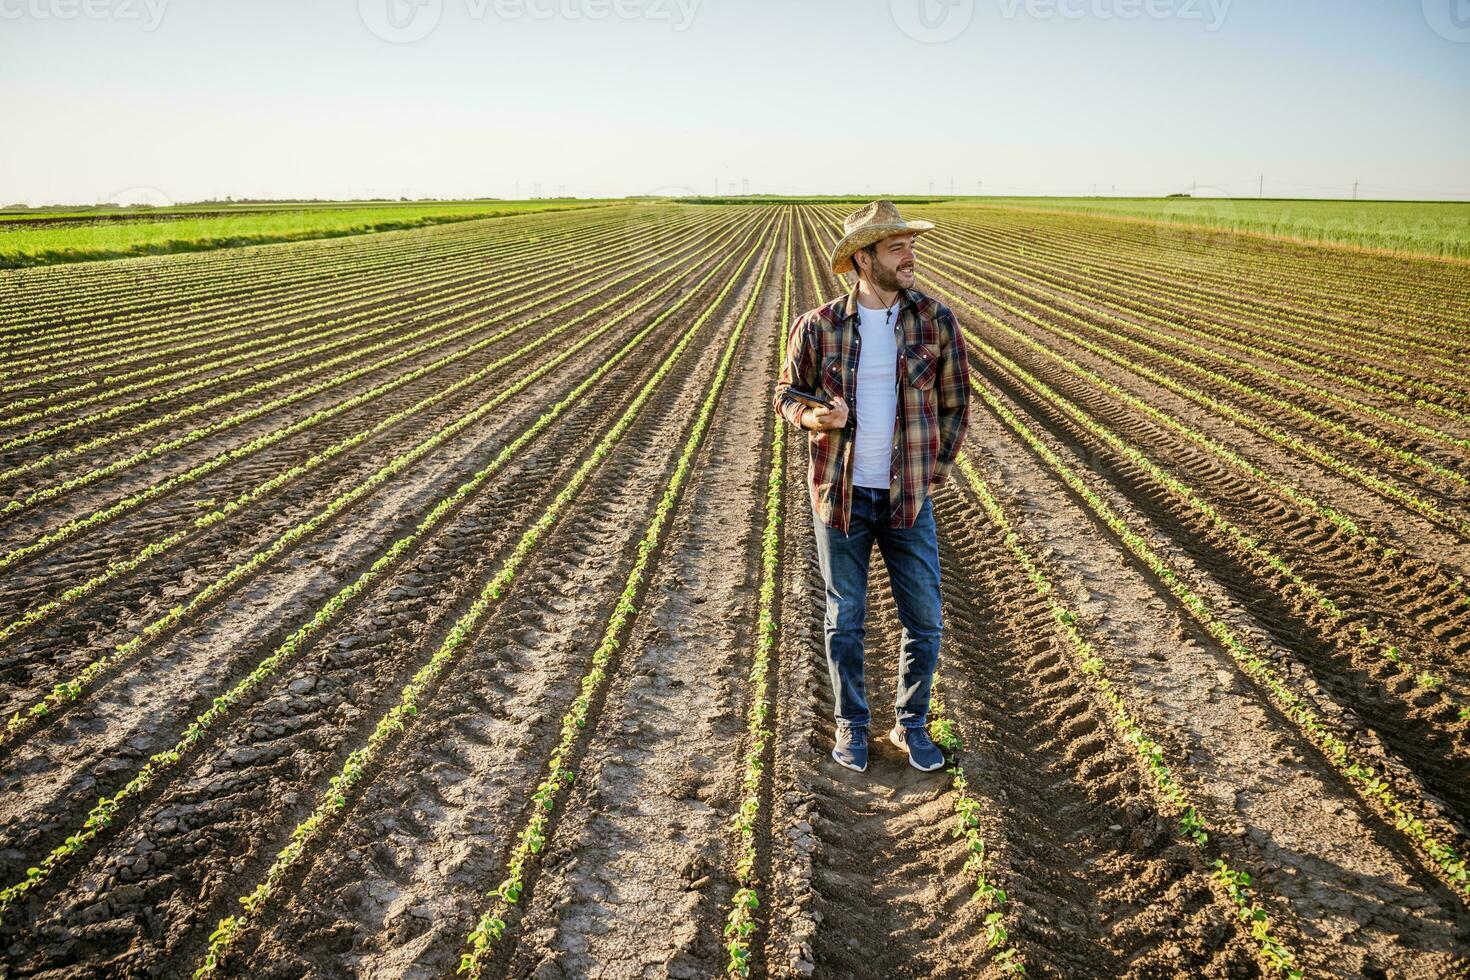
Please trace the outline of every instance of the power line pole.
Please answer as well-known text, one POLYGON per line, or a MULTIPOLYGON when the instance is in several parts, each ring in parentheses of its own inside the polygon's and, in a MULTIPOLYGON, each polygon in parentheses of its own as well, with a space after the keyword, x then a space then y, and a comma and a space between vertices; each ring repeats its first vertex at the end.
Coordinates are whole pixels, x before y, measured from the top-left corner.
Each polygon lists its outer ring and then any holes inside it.
POLYGON ((1262 199, 1263 195, 1264 176, 1263 173, 1260 176, 1258 186, 1258 199, 1262 199))
POLYGON ((1352 198, 1356 202, 1358 191, 1359 181, 1356 177, 1353 185, 1352 198))

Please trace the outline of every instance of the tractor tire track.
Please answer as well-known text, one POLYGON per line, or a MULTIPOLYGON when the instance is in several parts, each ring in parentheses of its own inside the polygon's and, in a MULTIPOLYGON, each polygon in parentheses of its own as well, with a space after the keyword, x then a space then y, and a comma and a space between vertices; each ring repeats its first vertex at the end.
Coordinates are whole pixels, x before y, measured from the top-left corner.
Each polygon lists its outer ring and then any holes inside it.
MULTIPOLYGON (((1129 683, 1139 720, 1150 732, 1173 732, 1174 756, 1185 759, 1208 823, 1226 830, 1244 865, 1257 870, 1260 891, 1280 896, 1294 912, 1308 973, 1350 977, 1394 969, 1407 976, 1445 976, 1464 957, 1470 937, 1470 914, 1397 834, 1363 803, 1347 783, 1254 687, 1241 678, 1233 660, 1177 606, 1176 601, 1119 549, 1106 529, 1019 444, 1012 441, 981 405, 972 423, 978 444, 966 448, 992 486, 1007 488, 1005 506, 1032 528, 1089 635, 1105 635, 1110 642, 1109 670, 1129 683)), ((1205 599, 1281 662, 1291 655, 1204 576, 1193 573, 1177 550, 1169 552, 1205 599)), ((1108 490, 1109 505, 1135 521, 1132 505, 1108 490)))

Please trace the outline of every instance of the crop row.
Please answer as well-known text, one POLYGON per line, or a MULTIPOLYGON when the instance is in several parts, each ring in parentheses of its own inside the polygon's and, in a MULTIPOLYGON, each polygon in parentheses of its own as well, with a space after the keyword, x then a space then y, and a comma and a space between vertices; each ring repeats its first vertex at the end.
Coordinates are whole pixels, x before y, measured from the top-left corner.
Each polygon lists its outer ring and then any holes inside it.
POLYGON ((596 723, 591 714, 614 670, 614 656, 637 608, 635 604, 648 567, 658 550, 666 522, 678 504, 684 482, 723 387, 738 344, 763 289, 775 241, 756 276, 749 300, 735 325, 705 399, 685 441, 682 452, 638 546, 636 558, 600 642, 579 685, 579 692, 562 718, 560 738, 549 759, 545 776, 530 797, 530 816, 508 858, 505 878, 486 895, 488 904, 469 933, 457 972, 478 979, 487 960, 507 931, 506 917, 527 888, 527 875, 548 838, 557 801, 575 779, 574 760, 585 729, 596 723))
MULTIPOLYGON (((32 302, 4 319, 4 339, 44 335, 52 318, 48 314, 54 307, 64 307, 67 293, 93 297, 107 304, 136 295, 139 300, 150 300, 171 293, 181 281, 223 286, 250 281, 256 270, 267 276, 297 277, 309 274, 298 262, 303 245, 281 245, 268 249, 235 250, 229 253, 187 253, 164 257, 139 257, 127 262, 94 263, 84 266, 58 265, 17 270, 9 274, 23 285, 32 302), (34 311, 44 315, 28 317, 34 311)), ((314 243, 320 259, 329 273, 357 255, 368 261, 390 257, 394 244, 413 248, 438 244, 443 235, 425 231, 407 240, 388 235, 314 243)), ((494 232, 513 226, 511 221, 494 225, 494 232)))
POLYGON ((1247 337, 1290 345, 1299 351, 1325 354, 1310 344, 1349 355, 1355 360, 1373 356, 1417 369, 1416 354, 1443 355, 1443 345, 1433 347, 1425 343, 1422 330, 1400 333, 1394 324, 1375 323, 1369 332, 1363 324, 1349 323, 1292 305, 1292 292, 1268 287, 1265 299, 1214 290, 1171 274, 1173 268, 1159 265, 1162 256, 1150 249, 1108 254, 1098 252, 1097 243, 1083 240, 1060 242, 1050 239, 1043 245, 1022 249, 988 231, 968 224, 955 230, 955 234, 982 245, 988 255, 1003 254, 1025 269, 1043 269, 1054 276, 1065 276, 1069 287, 1103 291, 1124 303, 1137 303, 1143 295, 1168 299, 1174 311, 1183 311, 1208 324, 1220 319, 1245 325, 1247 337))
MULTIPOLYGON (((26 709, 15 711, 0 739, 1 745, 62 705, 78 700, 107 669, 142 650, 143 646, 197 613, 254 575, 357 502, 388 483, 390 479, 493 412, 618 325, 680 284, 676 276, 655 289, 642 290, 657 279, 657 274, 637 286, 565 322, 446 389, 434 393, 398 415, 404 416, 478 383, 500 367, 519 362, 554 338, 635 294, 640 297, 596 328, 578 336, 575 342, 444 427, 394 457, 353 488, 342 493, 310 517, 297 522, 266 545, 196 591, 191 597, 141 627, 132 637, 62 681, 26 709)), ((72 602, 110 578, 166 551, 189 533, 187 529, 145 547, 133 561, 110 567, 104 574, 76 589, 79 595, 63 595, 61 601, 72 602)), ((54 611, 61 603, 53 600, 0 630, 0 639, 54 611)), ((334 446, 346 449, 402 419, 390 417, 334 446)), ((284 481, 280 475, 233 502, 242 505, 278 488, 284 481)), ((215 524, 233 512, 225 507, 195 521, 195 528, 215 524)), ((312 459, 319 461, 329 458, 325 452, 312 459)))
MULTIPOLYGON (((936 291, 1006 336, 1054 362, 1089 386, 1167 428, 1208 452, 1221 462, 1292 506, 1325 522, 1373 554, 1375 560, 1395 565, 1405 559, 1400 550, 1381 541, 1348 516, 1287 481, 1274 476, 1226 445, 1181 421, 1174 414, 1165 411, 1067 357, 984 310, 945 290, 934 287, 936 291)), ((1439 588, 1452 599, 1447 606, 1470 606, 1470 597, 1464 596, 1461 579, 1450 580, 1438 572, 1439 588)))
MULTIPOLYGON (((1129 448, 1125 452, 1178 496, 1216 524, 1227 536, 1259 556, 1276 571, 1281 572, 1335 619, 1343 615, 1339 604, 1325 597, 1298 573, 1260 544, 1231 526, 1174 478, 1163 476, 1156 466, 1129 448)), ((1192 440, 1215 450, 1225 460, 1254 478, 1268 483, 1291 502, 1328 518, 1348 533, 1363 537, 1362 532, 1340 515, 1321 506, 1288 484, 1270 479, 1258 468, 1245 463, 1239 457, 1174 419, 1170 426, 1188 435, 1192 440)), ((981 318, 990 325, 1063 365, 1072 373, 1116 397, 1125 394, 1116 385, 1077 365, 1058 352, 1028 337, 982 309, 943 289, 935 287, 937 293, 981 318)), ((1025 373, 996 349, 981 341, 981 349, 1014 372, 1025 373)), ((1158 410, 1132 395, 1125 400, 1132 407, 1147 410, 1151 416, 1159 417, 1158 410)), ((1390 644, 1381 652, 1396 659, 1402 655, 1402 650, 1390 644)), ((1429 674, 1422 686, 1437 687, 1439 681, 1429 674)), ((1095 433, 1102 433, 1090 419, 1080 423, 1095 433)), ((1363 637, 1370 647, 1382 640, 1371 635, 1363 637)), ((1047 399, 1056 400, 1057 396, 1045 389, 1047 399)), ((1108 433, 1103 436, 1113 442, 1118 438, 1108 433)), ((1024 375, 1033 386, 1040 383, 1024 375)), ((1068 408, 1068 414, 1076 415, 1076 410, 1068 408)))
POLYGON ((1283 261, 1281 247, 1228 235, 1208 234, 1195 241, 1190 234, 1154 224, 1126 226, 1089 220, 1037 221, 1034 215, 996 211, 986 214, 986 223, 1049 248, 1061 244, 1088 254, 1089 264, 1168 272, 1187 288, 1223 300, 1265 306, 1291 302, 1289 313, 1338 329, 1350 328, 1353 318, 1371 320, 1401 336, 1413 336, 1415 331, 1453 329, 1461 319, 1451 311, 1464 308, 1456 266, 1432 260, 1368 260, 1360 253, 1323 249, 1289 249, 1292 261, 1283 261), (1415 325, 1399 332, 1398 321, 1415 325))
MULTIPOLYGON (((73 603, 176 546, 192 533, 217 524, 402 421, 408 419, 481 381, 516 356, 537 349, 542 343, 631 296, 638 296, 662 274, 655 272, 637 284, 539 337, 516 352, 434 392, 408 407, 387 416, 368 428, 359 430, 228 500, 225 504, 193 519, 187 527, 150 542, 128 559, 111 562, 106 570, 64 591, 0 628, 0 640, 6 639, 23 629, 41 622, 65 606, 73 603)), ((717 247, 731 231, 722 231, 712 239, 698 239, 678 244, 664 256, 675 263, 692 248, 717 247)), ((650 300, 675 285, 678 279, 673 279, 612 321, 620 321, 650 300)))
MULTIPOLYGON (((274 284, 249 291, 247 296, 201 305, 197 295, 198 286, 182 282, 161 311, 153 308, 131 320, 82 324, 59 331, 62 335, 15 348, 8 359, 4 376, 29 375, 71 365, 82 365, 84 370, 50 375, 24 383, 33 383, 102 368, 101 358, 121 351, 133 355, 123 363, 206 346, 223 337, 273 333, 286 315, 305 316, 369 306, 379 297, 407 291, 421 292, 440 281, 456 277, 472 282, 466 271, 481 263, 519 254, 525 249, 520 235, 466 239, 434 249, 412 264, 400 263, 386 269, 347 270, 323 277, 321 282, 278 289, 274 284), (245 332, 237 324, 248 324, 245 332)), ((581 229, 547 243, 552 249, 572 244, 574 239, 617 237, 623 229, 581 229)), ((1 390, 14 390, 22 385, 10 381, 1 390)))
MULTIPOLYGON (((760 808, 769 743, 773 736, 769 718, 773 702, 772 655, 778 630, 776 599, 780 551, 786 439, 785 427, 779 419, 774 424, 771 439, 771 459, 767 477, 755 646, 747 679, 750 701, 747 716, 745 763, 741 781, 742 799, 731 824, 737 851, 734 872, 735 889, 723 930, 728 957, 727 973, 748 977, 751 964, 751 939, 758 926, 755 914, 760 905, 757 871, 760 808)), ((786 261, 776 363, 784 363, 789 340, 784 326, 791 322, 794 253, 793 220, 788 216, 786 235, 786 261)))
MULTIPOLYGON (((257 921, 263 908, 279 891, 288 872, 306 856, 307 845, 321 833, 329 820, 348 806, 347 793, 367 776, 371 766, 392 742, 407 729, 420 710, 431 699, 438 678, 448 668, 492 605, 501 598, 523 560, 556 522, 593 471, 631 425, 641 409, 745 271, 760 245, 745 256, 721 291, 683 335, 617 421, 570 478, 545 511, 528 528, 498 572, 488 580, 470 608, 453 624, 438 649, 405 687, 398 702, 379 719, 365 744, 351 753, 310 815, 291 831, 289 841, 252 891, 240 897, 243 912, 224 918, 210 937, 210 945, 194 977, 212 976, 239 938, 257 921)), ((721 389, 744 319, 732 335, 690 439, 695 447, 709 416, 709 407, 721 389)), ((612 637, 593 654, 594 665, 608 661, 632 605, 631 596, 623 594, 613 615, 612 637)), ((570 772, 558 768, 565 753, 560 747, 552 756, 550 777, 542 785, 570 780, 570 772)), ((659 504, 649 531, 657 543, 657 531, 673 505, 667 492, 659 504)), ((640 547, 638 561, 629 577, 636 587, 653 546, 640 547)), ((669 485, 681 486, 693 451, 687 448, 669 485)), ((582 698, 591 698, 584 678, 582 698)), ((573 735, 582 727, 573 724, 573 735)))
POLYGON ((954 803, 955 823, 951 836, 965 841, 966 859, 961 869, 973 886, 971 901, 981 902, 985 909, 983 937, 987 948, 993 951, 992 961, 1003 975, 1024 975, 1027 971, 1025 957, 1011 939, 1005 924, 1005 908, 1009 897, 1006 891, 993 881, 988 872, 987 847, 980 828, 982 803, 969 791, 970 782, 960 758, 964 746, 956 721, 950 717, 944 698, 942 679, 936 676, 931 685, 930 727, 933 740, 945 753, 954 803))
POLYGON ((991 490, 965 454, 957 456, 957 468, 963 473, 970 489, 1000 533, 1018 569, 1048 605, 1058 630, 1067 642, 1068 664, 1107 708, 1118 738, 1137 758, 1162 812, 1175 818, 1175 832, 1200 850, 1215 870, 1215 881, 1241 920, 1247 923, 1265 967, 1294 980, 1302 975, 1295 954, 1273 932, 1270 915, 1255 899, 1249 874, 1233 866, 1218 846, 1213 844, 1199 806, 1165 761, 1163 747, 1147 732, 1108 673, 1105 663, 1079 628, 1077 615, 1058 597, 1053 584, 1023 545, 1022 539, 991 490))
POLYGON ((524 220, 497 221, 483 227, 420 231, 407 236, 389 234, 351 240, 112 263, 49 270, 54 280, 49 288, 33 271, 10 274, 24 286, 28 302, 0 323, 0 341, 7 350, 12 344, 48 344, 53 337, 59 339, 135 323, 147 328, 146 320, 161 310, 177 310, 180 291, 190 294, 193 310, 201 315, 245 302, 275 299, 342 278, 366 273, 364 281, 409 273, 419 265, 457 256, 470 257, 487 246, 497 250, 518 240, 532 245, 543 236, 628 223, 628 213, 601 209, 576 215, 540 215, 524 220))
POLYGON ((1265 657, 1252 650, 1208 604, 1138 532, 980 381, 972 377, 972 387, 997 419, 1004 421, 1150 572, 1221 645, 1242 670, 1324 755, 1363 799, 1375 809, 1420 852, 1462 898, 1470 896, 1470 871, 1454 845, 1428 824, 1405 794, 1416 790, 1395 790, 1393 778, 1358 759, 1333 724, 1326 721, 1265 657))
POLYGON ((682 299, 636 335, 503 449, 485 466, 434 505, 410 532, 392 542, 366 570, 336 593, 229 690, 213 699, 211 706, 188 725, 171 748, 155 753, 114 796, 104 797, 91 809, 79 828, 54 849, 20 881, 0 890, 0 917, 27 893, 45 883, 74 855, 80 853, 117 818, 119 809, 175 768, 201 744, 210 730, 223 721, 242 701, 298 657, 314 637, 336 620, 347 608, 415 548, 426 535, 453 513, 525 446, 545 430, 683 303, 682 299))
MULTIPOLYGON (((534 309, 535 313, 526 320, 481 339, 468 346, 351 397, 217 455, 182 472, 83 517, 69 521, 31 542, 0 557, 0 570, 82 532, 112 520, 127 511, 177 488, 194 482, 207 474, 331 418, 346 412, 468 356, 531 325, 570 308, 586 303, 589 294, 583 292, 560 304, 541 308, 534 302, 526 304, 524 309, 534 309)), ((154 455, 201 438, 197 431, 152 449, 154 455)), ((611 280, 604 280, 601 285, 608 288, 645 270, 633 269, 611 280)), ((520 310, 512 310, 479 323, 481 327, 498 322, 520 310)), ((104 470, 93 470, 86 482, 101 478, 104 470)), ((121 465, 119 461, 103 469, 114 472, 121 465)), ((564 295, 564 290, 552 295, 564 295)))
MULTIPOLYGON (((1033 392, 1058 408, 1082 428, 1101 439, 1150 476, 1155 482, 1211 526, 1226 540, 1276 574, 1280 575, 1312 605, 1326 613, 1334 624, 1341 624, 1351 611, 1350 600, 1329 596, 1271 548, 1230 521, 1183 481, 1167 472, 1147 455, 1036 378, 1032 374, 981 339, 977 340, 976 348, 1033 392)), ((1380 657, 1421 688, 1438 689, 1446 685, 1446 679, 1418 665, 1407 651, 1407 643, 1362 626, 1357 634, 1360 648, 1370 656, 1380 657)), ((1470 718, 1470 709, 1464 696, 1447 689, 1441 693, 1457 708, 1460 720, 1470 718)))
MULTIPOLYGON (((275 290, 262 284, 214 303, 198 299, 198 286, 182 282, 170 296, 171 302, 154 304, 125 321, 102 320, 77 326, 78 337, 61 337, 57 343, 36 341, 33 348, 53 358, 60 354, 75 362, 96 361, 106 353, 146 346, 172 352, 190 341, 239 329, 235 321, 268 330, 291 311, 335 311, 345 304, 371 299, 389 289, 417 289, 421 280, 429 283, 487 262, 503 260, 524 253, 530 245, 533 251, 558 250, 567 245, 594 243, 629 234, 627 226, 605 227, 599 224, 546 236, 517 234, 483 238, 466 236, 419 253, 418 243, 400 243, 399 250, 414 258, 381 268, 371 266, 359 273, 348 269, 325 277, 321 282, 302 283, 275 296, 275 290)), ((677 215, 669 224, 683 222, 677 215)))
MULTIPOLYGON (((1241 311, 1277 312, 1314 334, 1347 339, 1369 319, 1381 330, 1384 338, 1413 342, 1454 325, 1454 320, 1428 315, 1439 311, 1413 292, 1411 304, 1396 303, 1387 290, 1393 278, 1382 264, 1370 270, 1371 278, 1324 275, 1326 252, 1316 252, 1308 262, 1281 262, 1278 256, 1265 255, 1268 266, 1259 264, 1263 253, 1248 242, 1211 240, 1208 245, 1179 247, 1178 239, 1168 233, 1100 241, 1097 225, 1083 230, 1049 228, 1040 245, 1043 252, 1090 256, 1094 267, 1108 268, 1119 273, 1155 279, 1166 269, 1176 273, 1173 280, 1184 293, 1241 311), (1336 282, 1336 288, 1324 290, 1324 284, 1336 282)), ((1412 270, 1412 290, 1421 294, 1432 281, 1422 264, 1412 270)), ((1353 258, 1361 268, 1361 255, 1353 258)))
MULTIPOLYGON (((1273 341, 1268 335, 1279 328, 1250 321, 1192 328, 1179 313, 1220 315, 1217 310, 1200 308, 1181 297, 1170 296, 1170 307, 1148 301, 1157 294, 1175 292, 1170 288, 1134 282, 1117 289, 1095 287, 1077 282, 1089 275, 1066 266, 1065 276, 1044 257, 1042 264, 1005 262, 988 251, 978 254, 970 242, 968 259, 984 258, 987 278, 1006 280, 1023 292, 1011 292, 1025 299, 1027 291, 1044 295, 1044 303, 1062 302, 1083 314, 1104 315, 1130 329, 1141 330, 1141 325, 1107 313, 1107 309, 1125 309, 1130 316, 1176 332, 1226 346, 1246 354, 1318 375, 1333 384, 1353 386, 1374 396, 1399 401, 1461 421, 1470 420, 1470 415, 1410 393, 1416 387, 1436 396, 1458 398, 1460 393, 1430 382, 1362 364, 1362 352, 1345 348, 1337 354, 1329 354, 1286 341, 1273 341), (1356 378, 1353 372, 1365 371, 1390 383, 1386 386, 1356 378), (1328 358, 1332 366, 1322 367, 1302 361, 1299 356, 1328 358), (1107 305, 1105 309, 1084 306, 1074 300, 1079 295, 1107 305), (995 271, 996 264, 1020 274, 1008 276, 995 271), (1055 288, 1040 287, 1037 281, 1051 283, 1055 288)), ((1150 330, 1149 335, 1271 379, 1273 383, 1305 392, 1383 422, 1461 448, 1470 447, 1470 442, 1371 405, 1252 363, 1235 361, 1213 350, 1176 338, 1171 334, 1150 330)), ((1288 332, 1294 338, 1301 337, 1298 331, 1288 332)))
POLYGON ((167 295, 129 315, 125 297, 114 297, 110 306, 98 308, 95 319, 65 324, 10 344, 7 377, 24 367, 28 373, 53 366, 55 361, 75 362, 99 358, 119 350, 188 347, 188 342, 226 331, 237 313, 254 326, 270 326, 282 308, 307 308, 326 299, 338 306, 345 299, 381 294, 384 288, 405 280, 393 274, 443 267, 442 263, 462 262, 507 254, 516 247, 516 235, 440 243, 424 253, 423 260, 382 268, 375 264, 355 273, 350 265, 329 268, 307 279, 300 272, 285 275, 286 282, 262 281, 249 260, 237 263, 236 274, 245 277, 227 297, 212 300, 197 279, 185 278, 175 284, 167 295))
MULTIPOLYGON (((365 365, 313 385, 298 388, 270 402, 198 430, 210 435, 280 406, 290 404, 368 372, 460 338, 485 325, 534 307, 533 301, 501 311, 488 320, 477 319, 487 301, 506 294, 524 293, 525 282, 496 283, 492 286, 468 292, 451 290, 445 297, 455 297, 445 305, 430 308, 408 301, 376 312, 365 320, 349 315, 317 325, 325 328, 344 319, 357 331, 330 347, 359 343, 386 333, 390 336, 326 358, 314 358, 303 367, 149 418, 141 423, 48 453, 0 472, 0 480, 9 479, 98 448, 217 409, 239 399, 303 381, 344 363, 355 363, 365 355, 397 346, 426 335, 431 341, 397 353, 393 358, 365 365), (443 328, 468 321, 468 325, 454 332, 443 328), (387 323, 374 331, 362 330, 372 323, 387 323), (395 334, 416 323, 423 326, 395 334), (415 311, 409 318, 401 315, 407 310, 415 311)), ((547 299, 566 295, 597 279, 600 269, 588 270, 585 263, 570 262, 550 268, 540 268, 522 278, 535 281, 556 281, 567 266, 578 270, 558 290, 547 294, 547 299)), ((14 448, 74 427, 79 421, 10 440, 2 448, 14 448)))
MULTIPOLYGON (((1199 241, 1172 248, 1170 253, 1181 256, 1186 269, 1203 268, 1206 278, 1217 283, 1219 288, 1247 301, 1253 296, 1277 294, 1294 302, 1293 312, 1346 324, 1355 319, 1378 324, 1405 336, 1418 332, 1438 332, 1447 337, 1464 334, 1464 317, 1470 310, 1465 301, 1465 265, 1420 257, 1371 258, 1360 253, 1330 249, 1241 248, 1232 252, 1228 273, 1223 270, 1211 242, 1199 241)), ((1177 246, 1177 239, 1162 238, 1177 246)))
MULTIPOLYGON (((1345 477, 1403 507, 1466 536, 1470 536, 1470 524, 1419 494, 1389 482, 1322 447, 1308 442, 1274 425, 1218 399, 1165 373, 1132 360, 1110 347, 1093 341, 1061 325, 1043 319, 992 295, 961 277, 963 270, 941 260, 931 260, 931 264, 954 271, 945 273, 946 277, 967 288, 985 294, 989 302, 1054 335, 1070 341, 1136 375, 1153 382, 1200 405, 1215 414, 1260 434, 1278 445, 1345 477)), ((1062 310, 1052 310, 1053 317, 1087 328, 1091 327, 1062 310)), ((1129 342, 1169 361, 1169 356, 1129 341, 1129 342)))
MULTIPOLYGON (((1396 461, 1442 480, 1462 486, 1470 486, 1465 475, 1361 428, 1329 418, 1209 367, 1171 353, 1163 345, 1171 343, 1180 347, 1193 348, 1218 361, 1229 360, 1196 344, 1179 340, 1161 331, 1136 324, 1103 310, 1087 309, 1055 296, 1044 304, 997 283, 991 278, 990 288, 1022 302, 1040 306, 1048 313, 1096 335, 1115 349, 1122 348, 1134 350, 1144 357, 1159 359, 1183 375, 1194 375, 1261 404, 1276 415, 1295 416, 1315 428, 1344 440, 1356 442, 1383 458, 1396 461), (1148 336, 1147 342, 1130 338, 1093 320, 1106 320, 1148 336), (1063 306, 1076 308, 1082 315, 1067 312, 1063 306)), ((1423 425, 1421 435, 1429 435, 1457 447, 1466 442, 1423 425)), ((1383 422, 1388 413, 1353 401, 1353 407, 1365 409, 1362 413, 1383 422)), ((1230 366, 1256 374, 1272 374, 1246 361, 1235 360, 1230 366)), ((962 267, 931 255, 929 261, 947 270, 964 271, 962 267)), ((1020 309, 987 292, 987 296, 1007 309, 1020 313, 1020 309)), ((1322 389, 1294 381, 1291 386, 1300 386, 1318 392, 1322 389)), ((1393 416, 1395 420, 1412 426, 1417 424, 1393 416)), ((1338 395, 1327 400, 1352 401, 1338 395)), ((1042 320, 1028 316, 1034 322, 1043 325, 1042 320)))
MULTIPOLYGON (((381 293, 402 293, 409 280, 393 280, 375 290, 353 292, 353 307, 378 314, 368 321, 359 320, 361 314, 327 298, 320 305, 336 314, 326 322, 299 313, 308 301, 273 308, 271 327, 256 338, 254 329, 228 338, 223 346, 208 346, 199 353, 180 358, 182 346, 170 348, 168 361, 98 378, 101 367, 89 362, 67 374, 83 379, 77 384, 9 402, 0 411, 45 406, 0 420, 0 427, 8 427, 228 366, 242 360, 248 363, 241 369, 121 407, 114 407, 94 418, 110 418, 123 411, 270 369, 295 358, 317 355, 342 343, 324 344, 327 338, 359 329, 363 323, 389 320, 393 312, 413 308, 423 314, 422 305, 444 296, 467 297, 466 287, 480 277, 452 264, 437 274, 412 278, 412 295, 374 309, 371 298, 381 293), (265 356, 295 347, 304 340, 315 345, 266 361, 265 356), (294 322, 304 325, 279 331, 294 322)), ((592 262, 611 249, 656 238, 659 232, 645 231, 631 236, 614 233, 593 241, 560 243, 555 247, 498 267, 494 281, 468 293, 489 298, 511 291, 518 283, 537 274, 592 262)), ((234 311, 226 322, 256 317, 248 311, 234 311)), ((348 341, 365 339, 375 332, 350 336, 348 341)), ((158 355, 150 353, 129 359, 152 360, 158 355)))

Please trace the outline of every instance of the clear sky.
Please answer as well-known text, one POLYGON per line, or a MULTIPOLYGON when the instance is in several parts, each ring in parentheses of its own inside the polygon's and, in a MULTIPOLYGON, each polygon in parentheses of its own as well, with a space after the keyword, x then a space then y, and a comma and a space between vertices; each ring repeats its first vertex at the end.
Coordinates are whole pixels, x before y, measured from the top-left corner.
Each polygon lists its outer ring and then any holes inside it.
POLYGON ((893 194, 955 192, 1155 194, 1183 189, 1254 197, 1262 173, 1267 196, 1346 196, 1359 179, 1361 196, 1470 198, 1470 0, 0 0, 0 202, 185 201, 211 197, 500 196, 740 192, 893 194))

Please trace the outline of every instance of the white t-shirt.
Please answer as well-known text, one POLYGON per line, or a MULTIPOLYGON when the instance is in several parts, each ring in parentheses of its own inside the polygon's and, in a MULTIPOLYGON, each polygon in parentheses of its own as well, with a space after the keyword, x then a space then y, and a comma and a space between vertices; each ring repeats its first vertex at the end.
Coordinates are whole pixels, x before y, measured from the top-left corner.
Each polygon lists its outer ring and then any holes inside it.
POLYGON ((871 310, 858 303, 861 344, 855 391, 856 420, 853 485, 889 489, 893 436, 896 417, 898 392, 896 387, 897 351, 896 328, 898 311, 871 310))

